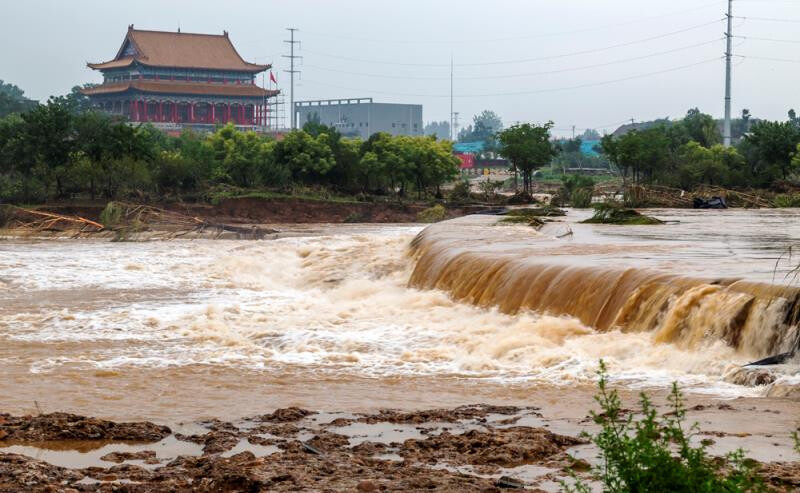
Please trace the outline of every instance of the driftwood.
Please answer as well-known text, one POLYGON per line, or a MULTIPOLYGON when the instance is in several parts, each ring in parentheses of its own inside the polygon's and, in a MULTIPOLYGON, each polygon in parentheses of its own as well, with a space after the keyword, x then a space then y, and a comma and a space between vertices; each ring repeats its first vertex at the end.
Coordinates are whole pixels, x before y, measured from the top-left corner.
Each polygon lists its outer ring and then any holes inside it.
POLYGON ((85 236, 92 233, 101 232, 104 228, 102 224, 79 216, 70 216, 49 212, 23 208, 12 206, 7 206, 12 208, 13 214, 10 224, 12 228, 24 230, 30 233, 49 231, 63 232, 68 231, 72 232, 73 237, 85 236))
POLYGON ((595 195, 601 195, 610 198, 622 196, 633 204, 653 207, 686 208, 692 208, 694 197, 711 197, 715 196, 722 197, 731 205, 752 208, 770 208, 774 206, 768 201, 756 194, 714 186, 702 186, 692 192, 670 187, 655 185, 646 185, 630 184, 626 186, 619 184, 597 184, 594 189, 595 195))
POLYGON ((256 226, 242 227, 210 222, 195 216, 146 205, 112 202, 107 205, 104 215, 108 210, 108 215, 114 217, 105 228, 117 232, 117 239, 128 239, 130 235, 146 231, 156 231, 160 233, 159 238, 174 238, 184 236, 191 233, 201 233, 208 232, 217 238, 226 232, 231 232, 245 238, 254 239, 262 239, 268 234, 277 233, 277 230, 261 228, 256 226))
POLYGON ((244 227, 206 221, 196 216, 145 205, 110 202, 101 215, 101 223, 77 215, 73 216, 11 206, 13 211, 12 219, 9 223, 9 227, 32 234, 44 232, 52 232, 71 233, 70 237, 85 237, 100 233, 113 233, 115 241, 128 240, 140 233, 149 232, 148 238, 157 239, 167 239, 180 237, 193 233, 210 233, 215 239, 227 232, 251 239, 260 239, 278 231, 254 226, 244 227))

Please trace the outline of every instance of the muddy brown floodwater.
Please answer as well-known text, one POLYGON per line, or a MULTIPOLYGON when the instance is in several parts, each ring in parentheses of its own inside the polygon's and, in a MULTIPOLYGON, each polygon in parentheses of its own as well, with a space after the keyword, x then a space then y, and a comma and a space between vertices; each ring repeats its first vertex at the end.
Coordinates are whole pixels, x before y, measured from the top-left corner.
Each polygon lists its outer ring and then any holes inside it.
MULTIPOLYGON (((38 458, 55 467, 110 467, 107 455, 145 467, 148 460, 200 454, 174 437, 208 434, 190 428, 213 418, 234 426, 230 450, 266 457, 268 451, 251 447, 294 446, 257 440, 243 430, 253 417, 291 406, 331 413, 375 413, 381 409, 448 409, 481 403, 519 407, 514 421, 573 437, 588 426, 598 359, 606 360, 612 381, 630 401, 644 388, 661 403, 674 380, 687 392, 692 418, 714 439, 713 451, 720 454, 741 446, 762 462, 794 461, 789 434, 800 421, 800 366, 796 357, 774 367, 742 368, 747 362, 796 349, 798 293, 792 271, 798 261, 788 253, 800 236, 800 210, 710 211, 660 210, 648 212, 669 222, 660 226, 614 226, 577 224, 589 213, 577 210, 537 231, 525 226, 496 226, 494 216, 471 216, 430 226, 408 225, 276 225, 283 233, 266 241, 184 240, 120 243, 104 241, 5 237, 0 248, 0 412, 18 415, 65 412, 116 420, 147 420, 173 428, 161 451, 137 443, 116 447, 102 440, 83 452, 72 443, 49 444, 0 441, 0 452, 38 458), (536 406, 536 417, 519 414, 536 406)), ((315 422, 305 440, 323 431, 349 437, 348 447, 357 447, 357 434, 394 433, 392 426, 364 431, 355 421, 335 432, 315 422)), ((452 471, 477 464, 439 455, 417 460, 452 471)), ((408 451, 397 446, 368 452, 392 461, 408 451)), ((558 446, 591 460, 594 452, 566 442, 558 446)), ((412 426, 394 441, 421 438, 412 426)), ((546 477, 549 467, 537 458, 536 465, 546 477)), ((458 425, 468 432, 473 416, 458 425)), ((492 469, 488 477, 509 471, 492 469)))

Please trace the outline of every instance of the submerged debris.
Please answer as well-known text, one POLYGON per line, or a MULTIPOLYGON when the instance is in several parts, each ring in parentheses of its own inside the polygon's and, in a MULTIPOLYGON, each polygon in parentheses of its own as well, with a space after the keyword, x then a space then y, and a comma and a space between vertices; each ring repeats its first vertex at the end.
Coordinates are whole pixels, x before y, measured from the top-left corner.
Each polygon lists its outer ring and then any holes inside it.
POLYGON ((595 211, 594 216, 582 222, 589 224, 606 224, 629 225, 650 225, 663 224, 663 221, 650 216, 644 215, 632 209, 625 208, 621 204, 614 202, 606 202, 594 205, 595 211))
POLYGON ((3 207, 2 220, 0 226, 12 229, 21 229, 32 233, 41 232, 71 232, 74 237, 86 236, 92 233, 101 232, 104 228, 103 224, 78 216, 69 216, 50 212, 5 205, 3 207))
POLYGON ((498 225, 518 224, 526 224, 538 230, 544 225, 547 220, 542 218, 565 216, 566 212, 564 210, 548 205, 543 205, 542 207, 513 209, 507 210, 501 214, 506 217, 497 222, 498 225))
POLYGON ((3 221, 6 227, 30 234, 49 232, 67 234, 74 238, 101 235, 110 236, 113 241, 131 241, 139 239, 170 239, 192 234, 208 234, 216 238, 230 232, 240 239, 260 239, 278 231, 254 226, 244 227, 210 222, 191 215, 150 206, 113 201, 108 203, 100 214, 98 222, 76 215, 72 216, 34 209, 27 209, 11 206, 4 208, 3 221))

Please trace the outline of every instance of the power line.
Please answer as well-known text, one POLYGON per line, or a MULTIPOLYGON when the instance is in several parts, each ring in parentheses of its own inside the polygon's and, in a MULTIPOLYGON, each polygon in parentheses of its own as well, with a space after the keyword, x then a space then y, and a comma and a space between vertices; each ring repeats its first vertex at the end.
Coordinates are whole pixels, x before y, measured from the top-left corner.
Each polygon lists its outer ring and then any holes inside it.
POLYGON ((767 41, 771 42, 790 43, 800 43, 800 40, 792 40, 773 38, 758 37, 748 36, 735 36, 733 37, 748 40, 767 41))
MULTIPOLYGON (((716 56, 716 57, 703 60, 693 63, 641 74, 599 82, 554 88, 537 90, 500 93, 470 94, 460 94, 454 97, 463 98, 514 96, 526 95, 557 92, 599 86, 647 77, 680 70, 697 66, 715 61, 719 61, 722 57, 716 56)), ((428 94, 391 92, 342 86, 316 81, 305 79, 307 83, 317 84, 317 85, 363 93, 372 93, 398 96, 415 97, 444 98, 449 98, 451 94, 428 94)))
POLYGON ((794 23, 800 23, 800 19, 787 19, 775 18, 761 17, 741 16, 737 16, 734 18, 746 20, 764 21, 771 22, 794 23))
MULTIPOLYGON (((726 38, 720 37, 708 41, 639 56, 582 66, 546 71, 512 74, 481 76, 476 76, 454 77, 458 80, 483 80, 527 77, 554 74, 591 69, 618 64, 661 56, 715 43, 716 43, 726 38)), ((376 74, 354 72, 312 65, 304 64, 305 67, 324 71, 364 77, 382 78, 386 79, 417 80, 440 80, 449 79, 449 76, 403 76, 376 74)))
MULTIPOLYGON (((727 19, 721 18, 712 21, 657 35, 617 44, 594 48, 573 52, 547 56, 523 59, 485 62, 462 63, 456 64, 456 66, 467 67, 515 64, 549 60, 595 53, 622 47, 630 46, 680 34, 718 23, 727 19)), ((329 58, 361 63, 366 63, 384 65, 408 66, 419 67, 446 67, 450 64, 434 63, 408 63, 365 59, 355 58, 308 50, 306 48, 305 52, 329 58)))
POLYGON ((644 17, 619 23, 574 30, 563 31, 497 38, 469 38, 457 40, 403 40, 397 39, 393 40, 346 36, 335 34, 303 30, 306 35, 357 42, 397 44, 449 44, 482 43, 512 41, 577 34, 621 27, 631 25, 636 25, 646 21, 707 9, 721 4, 724 0, 718 0, 713 2, 687 9, 651 16, 644 17))
POLYGON ((739 58, 746 59, 773 61, 792 63, 800 63, 800 60, 796 59, 791 59, 771 57, 754 56, 748 55, 733 55, 739 58))

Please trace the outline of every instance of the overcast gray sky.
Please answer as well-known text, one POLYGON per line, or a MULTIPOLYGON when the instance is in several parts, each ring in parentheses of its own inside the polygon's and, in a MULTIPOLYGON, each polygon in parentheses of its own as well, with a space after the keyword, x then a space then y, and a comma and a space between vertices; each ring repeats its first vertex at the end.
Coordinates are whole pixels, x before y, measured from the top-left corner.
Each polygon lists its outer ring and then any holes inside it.
MULTIPOLYGON (((450 57, 455 59, 455 108, 462 122, 484 109, 496 110, 505 122, 554 120, 559 134, 568 134, 571 126, 613 130, 622 120, 680 116, 694 105, 718 117, 723 112, 725 0, 463 0, 458 2, 439 0, 287 0, 279 1, 159 0, 114 1, 104 0, 29 0, 5 3, 0 21, 0 79, 19 85, 29 97, 42 100, 53 94, 64 94, 74 85, 101 80, 84 63, 112 59, 130 23, 142 29, 219 33, 226 29, 245 60, 273 63, 282 89, 288 94, 287 60, 280 56, 287 52, 285 27, 300 28, 302 75, 296 89, 296 100, 371 96, 380 101, 424 104, 424 121, 449 119, 450 104, 450 57)), ((748 107, 755 116, 783 120, 789 107, 800 107, 800 0, 736 0, 734 4, 736 18, 734 34, 749 37, 734 39, 735 53, 749 58, 734 58, 734 113, 748 107)))

